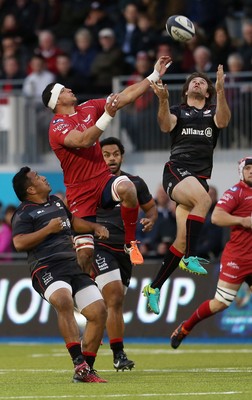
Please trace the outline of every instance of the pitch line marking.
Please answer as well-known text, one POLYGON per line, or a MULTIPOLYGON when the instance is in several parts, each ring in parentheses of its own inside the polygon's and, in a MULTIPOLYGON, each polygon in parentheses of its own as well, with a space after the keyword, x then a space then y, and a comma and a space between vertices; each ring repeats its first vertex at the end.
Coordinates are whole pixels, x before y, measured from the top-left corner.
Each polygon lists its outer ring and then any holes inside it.
MULTIPOLYGON (((191 396, 195 396, 218 395, 227 395, 227 396, 240 394, 244 394, 246 392, 238 391, 229 391, 227 392, 209 392, 191 393, 193 392, 187 393, 188 392, 180 393, 162 393, 164 394, 158 393, 151 393, 135 394, 134 397, 163 397, 191 396)), ((73 398, 73 395, 65 395, 61 396, 57 395, 58 396, 0 396, 0 399, 6 400, 35 399, 62 399, 73 398)), ((110 394, 106 395, 100 395, 99 397, 100 399, 104 398, 108 399, 115 398, 122 398, 132 397, 132 394, 110 394)), ((93 398, 97 399, 97 395, 76 395, 75 393, 74 397, 75 399, 80 398, 93 398)))

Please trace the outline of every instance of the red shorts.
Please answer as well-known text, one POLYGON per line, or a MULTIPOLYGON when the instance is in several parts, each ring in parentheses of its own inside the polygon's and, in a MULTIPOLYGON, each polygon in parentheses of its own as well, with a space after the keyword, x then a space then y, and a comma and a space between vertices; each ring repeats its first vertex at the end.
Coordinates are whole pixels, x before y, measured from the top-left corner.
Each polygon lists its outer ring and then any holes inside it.
MULTIPOLYGON (((97 207, 101 206, 101 201, 104 190, 109 181, 117 177, 105 171, 104 173, 99 176, 93 178, 84 182, 73 185, 66 186, 66 195, 69 209, 74 216, 81 218, 89 216, 96 216, 97 207)), ((110 193, 110 197, 109 201, 112 202, 112 196, 110 193)))
POLYGON ((226 282, 234 284, 240 284, 244 282, 244 281, 249 282, 252 280, 252 260, 248 261, 236 259, 233 259, 229 256, 225 256, 224 252, 221 258, 221 259, 219 279, 220 279, 226 282))

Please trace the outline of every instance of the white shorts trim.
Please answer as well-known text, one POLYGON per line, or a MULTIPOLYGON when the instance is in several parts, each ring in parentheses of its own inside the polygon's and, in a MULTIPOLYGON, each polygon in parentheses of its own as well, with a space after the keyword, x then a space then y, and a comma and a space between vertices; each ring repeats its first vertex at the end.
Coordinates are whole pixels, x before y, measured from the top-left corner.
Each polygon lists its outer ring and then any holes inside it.
POLYGON ((72 288, 67 282, 63 281, 57 281, 53 283, 45 290, 44 295, 45 299, 49 302, 50 302, 49 299, 50 297, 56 290, 64 288, 68 289, 72 295, 72 288))
POLYGON ((124 175, 116 178, 113 182, 111 188, 111 194, 114 201, 120 202, 121 200, 121 199, 117 191, 118 186, 121 182, 125 181, 130 182, 132 183, 128 177, 124 175))
POLYGON ((93 235, 89 234, 85 234, 81 235, 75 236, 73 240, 74 240, 75 249, 78 253, 79 250, 87 248, 94 249, 94 239, 93 235))
POLYGON ((99 300, 103 300, 103 298, 98 288, 94 285, 91 285, 87 287, 78 291, 74 297, 76 305, 77 310, 80 312, 86 307, 93 303, 94 302, 99 300))
POLYGON ((111 282, 119 280, 120 281, 121 281, 121 277, 120 270, 118 269, 110 271, 109 271, 103 274, 99 275, 95 278, 97 284, 101 292, 103 290, 104 286, 111 282))

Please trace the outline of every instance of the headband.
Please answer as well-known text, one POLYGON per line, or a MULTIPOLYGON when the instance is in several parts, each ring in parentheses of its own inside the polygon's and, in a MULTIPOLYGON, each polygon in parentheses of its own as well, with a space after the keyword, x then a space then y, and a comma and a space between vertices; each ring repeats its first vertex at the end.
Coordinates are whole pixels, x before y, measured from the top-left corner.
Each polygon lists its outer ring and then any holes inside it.
POLYGON ((48 107, 52 109, 53 111, 55 108, 58 100, 59 94, 60 96, 61 91, 65 86, 62 85, 58 83, 56 83, 52 89, 51 91, 51 95, 50 99, 48 103, 48 107))
POLYGON ((238 170, 240 178, 240 180, 244 180, 243 172, 243 168, 247 165, 248 165, 252 164, 252 157, 248 157, 241 159, 239 162, 238 170))

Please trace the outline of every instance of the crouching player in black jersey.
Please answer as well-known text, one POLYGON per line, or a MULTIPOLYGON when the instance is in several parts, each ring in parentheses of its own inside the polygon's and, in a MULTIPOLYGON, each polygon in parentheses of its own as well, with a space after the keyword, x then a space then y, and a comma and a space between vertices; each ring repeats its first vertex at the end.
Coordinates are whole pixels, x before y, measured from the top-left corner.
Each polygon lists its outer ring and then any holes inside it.
POLYGON ((92 231, 96 235, 103 239, 108 238, 108 232, 106 228, 98 224, 85 221, 72 215, 67 209, 61 199, 54 195, 49 196, 51 188, 45 177, 39 175, 28 167, 24 167, 13 177, 13 189, 21 202, 12 219, 13 241, 16 251, 27 251, 33 288, 56 309, 59 329, 74 364, 74 373, 73 382, 108 382, 99 377, 93 367, 95 359, 103 334, 107 316, 106 307, 99 290, 89 275, 83 273, 77 262, 76 253, 72 243, 71 226, 76 232, 84 233, 92 231), (87 318, 87 323, 81 346, 79 338, 79 330, 74 315, 74 306, 87 318))
MULTIPOLYGON (((106 328, 109 339, 111 349, 113 353, 113 363, 116 370, 132 369, 134 366, 134 361, 128 359, 124 351, 123 337, 124 333, 123 306, 124 300, 130 281, 132 273, 132 266, 129 255, 124 252, 124 228, 120 210, 120 203, 114 209, 98 209, 97 214, 97 222, 107 227, 110 234, 108 240, 104 241, 99 238, 95 240, 95 261, 94 270, 96 277, 96 281, 101 291, 107 307, 108 317, 107 316, 106 328)), ((121 165, 123 160, 124 148, 121 142, 117 138, 111 137, 100 142, 104 159, 111 172, 118 177, 126 175, 136 186, 138 200, 140 208, 145 212, 145 217, 140 221, 143 226, 143 231, 150 231, 152 228, 158 216, 156 204, 144 180, 138 176, 133 176, 125 172, 121 171, 121 165)))
POLYGON ((205 74, 196 72, 188 77, 183 87, 182 94, 182 104, 170 107, 168 90, 161 80, 151 85, 159 100, 158 121, 161 130, 165 133, 170 133, 171 139, 171 152, 170 159, 165 165, 163 173, 163 185, 165 190, 177 204, 176 212, 177 236, 165 256, 160 270, 152 283, 144 288, 143 293, 148 299, 148 305, 154 313, 159 314, 159 296, 162 285, 179 265, 183 269, 198 274, 204 274, 208 272, 200 265, 209 261, 197 258, 196 247, 204 220, 211 205, 211 199, 208 193, 207 179, 211 177, 213 162, 213 154, 220 130, 228 125, 231 115, 225 96, 224 87, 224 77, 223 66, 219 65, 217 71, 217 77, 215 87, 211 81, 205 74), (216 105, 211 101, 216 94, 216 105))

